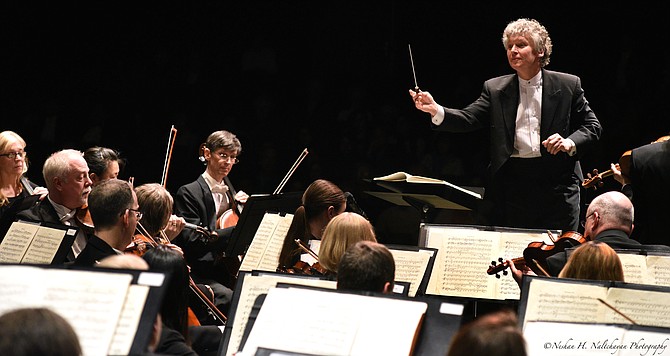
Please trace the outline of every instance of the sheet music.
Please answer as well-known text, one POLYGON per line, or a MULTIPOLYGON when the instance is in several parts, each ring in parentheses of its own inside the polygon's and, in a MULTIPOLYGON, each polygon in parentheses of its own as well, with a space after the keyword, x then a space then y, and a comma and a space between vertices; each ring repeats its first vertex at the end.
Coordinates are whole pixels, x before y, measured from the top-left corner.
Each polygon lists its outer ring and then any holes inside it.
POLYGON ((647 276, 647 267, 646 256, 638 254, 624 253, 617 253, 621 261, 624 273, 624 277, 625 281, 630 283, 649 284, 650 280, 647 276))
POLYGON ((526 311, 524 322, 533 321, 592 322, 602 319, 605 306, 596 299, 600 298, 606 299, 607 288, 603 286, 577 283, 562 283, 554 282, 550 279, 533 278, 529 287, 528 298, 526 302, 526 311))
POLYGON ((74 270, 44 269, 29 266, 0 266, 0 300, 4 300, 0 307, 0 313, 22 307, 49 307, 64 317, 72 325, 80 340, 84 355, 102 355, 107 353, 130 284, 132 280, 132 275, 120 273, 103 273, 74 270))
POLYGON ((474 228, 451 227, 430 227, 427 232, 426 246, 439 249, 433 268, 426 293, 429 294, 493 299, 520 299, 520 290, 510 274, 497 278, 486 273, 492 261, 522 257, 524 249, 528 247, 529 243, 539 241, 548 242, 549 238, 545 233, 520 231, 485 231, 474 228))
POLYGON ((490 259, 498 247, 499 232, 479 231, 471 229, 431 229, 427 246, 437 248, 438 252, 427 290, 427 294, 458 296, 470 297, 475 296, 493 296, 496 281, 486 274, 490 259))
POLYGON ((251 243, 245 254, 239 270, 244 271, 260 270, 275 272, 278 266, 279 255, 289 226, 293 218, 293 214, 287 214, 283 217, 276 213, 265 213, 251 243))
POLYGON ((414 301, 310 290, 298 288, 274 288, 269 291, 244 348, 244 354, 253 355, 258 347, 263 347, 319 355, 386 355, 390 354, 407 355, 412 353, 414 343, 427 307, 427 303, 414 301), (286 321, 295 318, 295 309, 285 307, 298 300, 308 301, 312 308, 309 314, 310 327, 295 333, 276 333, 286 326, 286 321), (384 342, 378 342, 379 334, 384 334, 384 342))
POLYGON ((240 293, 240 298, 235 310, 234 321, 226 353, 227 356, 231 356, 239 350, 240 345, 248 320, 251 311, 255 301, 258 296, 266 293, 280 282, 327 288, 332 289, 336 289, 336 282, 334 281, 317 279, 293 277, 284 275, 273 275, 266 274, 258 276, 250 275, 245 275, 242 287, 240 291, 235 293, 240 293))
POLYGON ((130 351, 135 337, 150 288, 151 287, 140 285, 130 285, 126 298, 108 353, 108 355, 127 355, 130 351))
POLYGON ((433 252, 432 250, 425 250, 413 251, 390 249, 390 251, 393 255, 395 263, 395 281, 409 282, 410 286, 408 294, 411 298, 415 296, 422 280, 433 252))
POLYGON ((661 256, 651 255, 646 257, 648 274, 653 277, 653 284, 661 286, 670 286, 670 256, 661 256))
POLYGON ((46 227, 40 227, 37 231, 23 258, 22 263, 50 264, 53 260, 56 254, 66 232, 65 230, 46 227))
POLYGON ((10 227, 0 245, 0 262, 20 263, 35 235, 40 227, 39 225, 19 222, 14 222, 10 227))
MULTIPOLYGON (((638 324, 651 326, 670 327, 670 292, 664 292, 623 288, 610 288, 608 292, 606 301, 638 324)), ((604 322, 621 323, 627 324, 629 322, 613 311, 604 316, 604 322)))

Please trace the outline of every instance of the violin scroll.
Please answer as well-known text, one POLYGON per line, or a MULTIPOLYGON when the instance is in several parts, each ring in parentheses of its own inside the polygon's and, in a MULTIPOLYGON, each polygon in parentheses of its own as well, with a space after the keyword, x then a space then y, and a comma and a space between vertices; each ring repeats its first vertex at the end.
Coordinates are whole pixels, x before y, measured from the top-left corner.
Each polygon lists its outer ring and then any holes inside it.
MULTIPOLYGON (((496 275, 496 278, 501 278, 500 273, 506 276, 509 272, 506 270, 509 268, 509 264, 501 257, 499 257, 497 262, 492 260, 491 265, 487 270, 487 275, 496 275)), ((526 268, 526 263, 523 257, 511 259, 517 269, 522 270, 526 268)))

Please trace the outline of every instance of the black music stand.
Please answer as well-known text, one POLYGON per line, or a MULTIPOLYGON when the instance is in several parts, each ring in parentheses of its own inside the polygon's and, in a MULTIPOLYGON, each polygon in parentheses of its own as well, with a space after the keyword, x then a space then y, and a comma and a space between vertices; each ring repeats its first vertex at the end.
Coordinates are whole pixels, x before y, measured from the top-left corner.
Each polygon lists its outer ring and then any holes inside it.
POLYGON ((382 189, 378 191, 365 191, 365 193, 387 201, 393 204, 401 206, 412 206, 421 213, 421 223, 429 223, 434 221, 437 209, 441 209, 454 210, 464 212, 476 211, 481 203, 483 194, 483 188, 463 188, 459 189, 446 184, 418 183, 410 183, 403 181, 393 181, 371 180, 374 185, 382 189))
POLYGON ((283 214, 292 213, 300 206, 303 192, 288 192, 270 195, 251 195, 246 202, 238 221, 232 233, 231 238, 226 250, 226 256, 236 256, 244 254, 252 241, 265 213, 270 212, 283 214))

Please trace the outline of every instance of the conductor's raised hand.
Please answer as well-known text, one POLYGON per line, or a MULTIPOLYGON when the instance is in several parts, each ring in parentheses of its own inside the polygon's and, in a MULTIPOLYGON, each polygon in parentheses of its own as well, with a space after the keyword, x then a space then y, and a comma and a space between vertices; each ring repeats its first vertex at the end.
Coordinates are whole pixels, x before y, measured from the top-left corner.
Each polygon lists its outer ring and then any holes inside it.
POLYGON ((438 105, 435 101, 430 93, 426 91, 415 91, 410 88, 409 93, 415 103, 415 107, 420 110, 428 113, 432 116, 436 115, 438 111, 438 105))

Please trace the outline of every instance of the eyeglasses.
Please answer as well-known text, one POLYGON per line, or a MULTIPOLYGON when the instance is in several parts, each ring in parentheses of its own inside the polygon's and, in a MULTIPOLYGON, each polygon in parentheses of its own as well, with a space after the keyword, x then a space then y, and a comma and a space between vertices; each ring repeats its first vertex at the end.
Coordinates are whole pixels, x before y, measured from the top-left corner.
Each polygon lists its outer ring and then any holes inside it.
POLYGON ((218 153, 219 157, 224 161, 226 162, 230 161, 232 164, 236 164, 240 162, 239 161, 236 156, 230 156, 225 153, 218 153))
POLYGON ((143 213, 136 209, 128 208, 127 210, 131 211, 135 213, 138 220, 142 219, 143 213))
POLYGON ((19 158, 25 158, 26 156, 26 152, 20 151, 16 151, 18 152, 11 152, 3 154, 0 154, 0 156, 8 157, 8 158, 12 160, 18 157, 19 158))
POLYGON ((594 216, 594 215, 596 212, 597 211, 593 211, 593 212, 585 217, 584 221, 581 222, 581 227, 584 228, 585 228, 586 221, 587 221, 589 217, 594 216))

